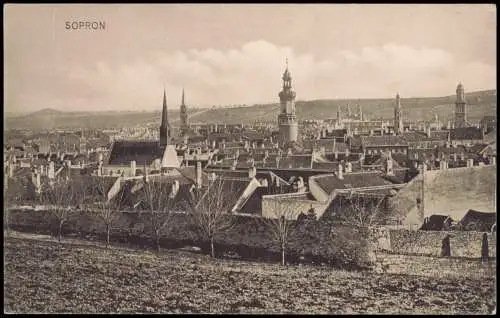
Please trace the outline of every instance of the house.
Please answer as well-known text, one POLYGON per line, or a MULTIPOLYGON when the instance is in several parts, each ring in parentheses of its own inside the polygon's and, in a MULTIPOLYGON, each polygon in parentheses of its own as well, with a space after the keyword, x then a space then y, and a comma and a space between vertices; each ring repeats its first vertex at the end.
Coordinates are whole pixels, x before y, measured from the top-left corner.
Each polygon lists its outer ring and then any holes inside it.
MULTIPOLYGON (((277 217, 275 210, 282 211, 289 211, 287 218, 292 219, 296 219, 301 213, 305 213, 310 210, 314 210, 317 218, 326 218, 332 215, 340 214, 338 207, 342 205, 341 211, 345 211, 347 206, 345 198, 354 193, 363 197, 367 198, 392 196, 403 185, 394 183, 384 177, 384 173, 378 172, 366 172, 348 173, 338 170, 336 174, 326 174, 310 176, 307 181, 308 187, 305 191, 298 193, 293 193, 263 196, 262 209, 263 216, 269 218, 277 217)), ((366 203, 372 199, 364 199, 366 203)))
POLYGON ((170 145, 164 148, 156 141, 115 141, 112 146, 111 150, 103 160, 101 175, 121 175, 133 177, 139 172, 144 174, 144 171, 151 174, 154 171, 159 171, 165 168, 175 168, 180 166, 176 151, 174 146, 170 145))
POLYGON ((428 217, 425 217, 422 225, 419 230, 428 231, 443 231, 450 230, 454 225, 454 221, 449 216, 445 215, 432 215, 428 217))
POLYGON ((454 146, 458 145, 471 146, 475 144, 484 142, 484 133, 483 129, 475 127, 459 127, 461 128, 450 129, 450 140, 452 145, 454 146))
POLYGON ((481 212, 471 209, 469 209, 460 221, 457 223, 456 228, 457 230, 468 231, 491 232, 494 228, 496 231, 496 222, 497 216, 495 212, 481 212))
POLYGON ((398 153, 407 154, 409 148, 408 144, 402 137, 395 135, 383 135, 381 136, 361 136, 361 145, 362 153, 366 155, 378 154, 385 153, 388 151, 392 153, 398 153))
POLYGON ((497 124, 497 120, 496 116, 485 116, 481 119, 480 124, 481 128, 485 131, 486 134, 490 133, 491 131, 496 130, 497 124))

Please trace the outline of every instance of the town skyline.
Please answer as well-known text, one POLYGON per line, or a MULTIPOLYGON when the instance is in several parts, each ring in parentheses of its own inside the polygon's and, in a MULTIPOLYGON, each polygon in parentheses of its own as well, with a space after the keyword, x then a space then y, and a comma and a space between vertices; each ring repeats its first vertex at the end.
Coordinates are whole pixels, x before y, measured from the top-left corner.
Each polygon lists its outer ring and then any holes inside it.
POLYGON ((399 92, 402 99, 416 97, 452 96, 456 85, 461 82, 467 92, 495 89, 496 85, 495 7, 484 5, 434 5, 431 13, 427 5, 340 5, 336 6, 314 5, 216 5, 110 6, 8 5, 4 8, 6 37, 5 48, 5 89, 4 110, 8 112, 29 112, 49 108, 67 111, 126 111, 133 110, 157 111, 165 85, 169 110, 179 110, 182 87, 186 92, 186 104, 201 108, 219 105, 279 103, 280 78, 287 58, 298 100, 392 98, 399 92), (106 22, 105 30, 66 30, 63 23, 83 17, 106 22), (244 19, 253 26, 237 29, 238 19, 243 14, 250 17, 244 19), (261 24, 253 22, 252 16, 266 17, 261 24), (319 41, 317 34, 326 29, 331 30, 319 41), (347 34, 338 33, 345 25, 349 26, 347 34), (367 23, 355 24, 360 17, 365 17, 367 23), (176 32, 165 34, 168 28, 176 28, 176 32), (203 30, 205 37, 192 36, 203 30), (389 23, 379 23, 391 15, 389 23))

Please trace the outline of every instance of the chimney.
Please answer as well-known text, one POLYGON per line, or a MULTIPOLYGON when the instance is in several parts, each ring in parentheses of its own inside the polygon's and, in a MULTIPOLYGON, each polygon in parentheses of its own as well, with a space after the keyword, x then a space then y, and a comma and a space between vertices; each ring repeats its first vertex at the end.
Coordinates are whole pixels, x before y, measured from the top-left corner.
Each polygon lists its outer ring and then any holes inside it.
POLYGON ((467 167, 470 168, 474 166, 474 160, 472 159, 467 159, 467 167))
POLYGON ((50 162, 49 165, 47 175, 48 173, 48 178, 50 179, 54 179, 55 177, 55 173, 54 162, 50 162))
POLYGON ((131 177, 135 177, 136 175, 136 161, 130 161, 130 175, 131 177))
POLYGON ((173 182, 171 192, 169 196, 171 198, 175 198, 175 197, 177 194, 180 188, 180 185, 178 180, 174 180, 174 184, 173 182))
POLYGON ((352 164, 351 162, 347 162, 346 167, 346 172, 348 173, 352 172, 352 164))
POLYGON ((251 165, 253 166, 249 167, 248 172, 248 176, 250 179, 255 178, 256 174, 256 170, 255 166, 251 165))
POLYGON ((302 177, 299 176, 297 182, 297 192, 305 192, 306 188, 302 177))
POLYGON ((343 176, 343 169, 342 164, 339 164, 338 167, 338 171, 337 175, 338 179, 342 179, 340 180, 344 179, 343 176))
POLYGON ((491 156, 491 160, 490 158, 491 162, 491 165, 496 165, 496 156, 491 156))
POLYGON ((393 160, 390 154, 386 160, 386 175, 389 176, 394 176, 393 167, 393 160))
POLYGON ((196 172, 196 178, 195 183, 196 181, 196 186, 197 188, 201 188, 202 184, 202 166, 200 161, 197 161, 196 164, 196 169, 195 174, 196 172))
POLYGON ((263 179, 260 181, 261 185, 261 187, 267 187, 269 186, 268 181, 265 177, 264 179, 263 179))
POLYGON ((35 175, 35 182, 36 190, 39 194, 41 190, 41 178, 40 173, 36 172, 35 175))

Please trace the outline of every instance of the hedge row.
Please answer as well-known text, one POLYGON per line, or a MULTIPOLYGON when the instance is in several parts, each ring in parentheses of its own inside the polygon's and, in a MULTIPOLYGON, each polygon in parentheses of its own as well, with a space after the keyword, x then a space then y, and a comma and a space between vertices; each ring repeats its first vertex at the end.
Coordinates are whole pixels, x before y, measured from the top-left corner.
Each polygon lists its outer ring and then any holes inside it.
MULTIPOLYGON (((367 233, 359 229, 337 225, 330 222, 311 220, 307 220, 298 223, 294 221, 295 230, 290 235, 287 248, 287 261, 291 263, 303 258, 316 263, 323 263, 342 268, 353 269, 367 268, 372 266, 371 249, 367 233)), ((231 215, 233 227, 216 236, 216 255, 236 254, 243 259, 277 260, 280 258, 280 244, 273 239, 271 230, 262 218, 231 215)), ((124 213, 117 214, 117 219, 112 223, 111 241, 150 247, 154 247, 154 238, 149 213, 124 213)), ((161 246, 165 248, 177 248, 189 245, 199 246, 204 250, 209 249, 205 238, 200 235, 198 229, 186 214, 177 214, 172 221, 171 229, 162 235, 161 246)), ((56 235, 58 228, 58 222, 49 211, 17 210, 11 210, 9 214, 9 224, 12 229, 29 232, 56 235)), ((92 236, 104 241, 106 234, 105 224, 98 214, 82 211, 71 215, 63 227, 63 235, 73 234, 83 237, 92 236)))

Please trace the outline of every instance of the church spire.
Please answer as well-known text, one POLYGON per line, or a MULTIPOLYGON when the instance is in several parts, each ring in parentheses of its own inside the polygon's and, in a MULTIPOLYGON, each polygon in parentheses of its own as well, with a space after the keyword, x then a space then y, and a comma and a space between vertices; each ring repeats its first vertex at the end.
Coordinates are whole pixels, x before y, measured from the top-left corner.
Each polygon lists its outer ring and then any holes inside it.
POLYGON ((180 109, 180 115, 181 131, 180 129, 181 135, 185 135, 188 131, 189 126, 188 123, 187 107, 185 104, 185 97, 184 88, 182 88, 182 93, 180 109))
POLYGON ((168 140, 170 136, 169 126, 168 119, 168 114, 166 96, 166 91, 164 87, 163 103, 162 114, 162 118, 160 128, 160 146, 164 146, 168 144, 168 140))

